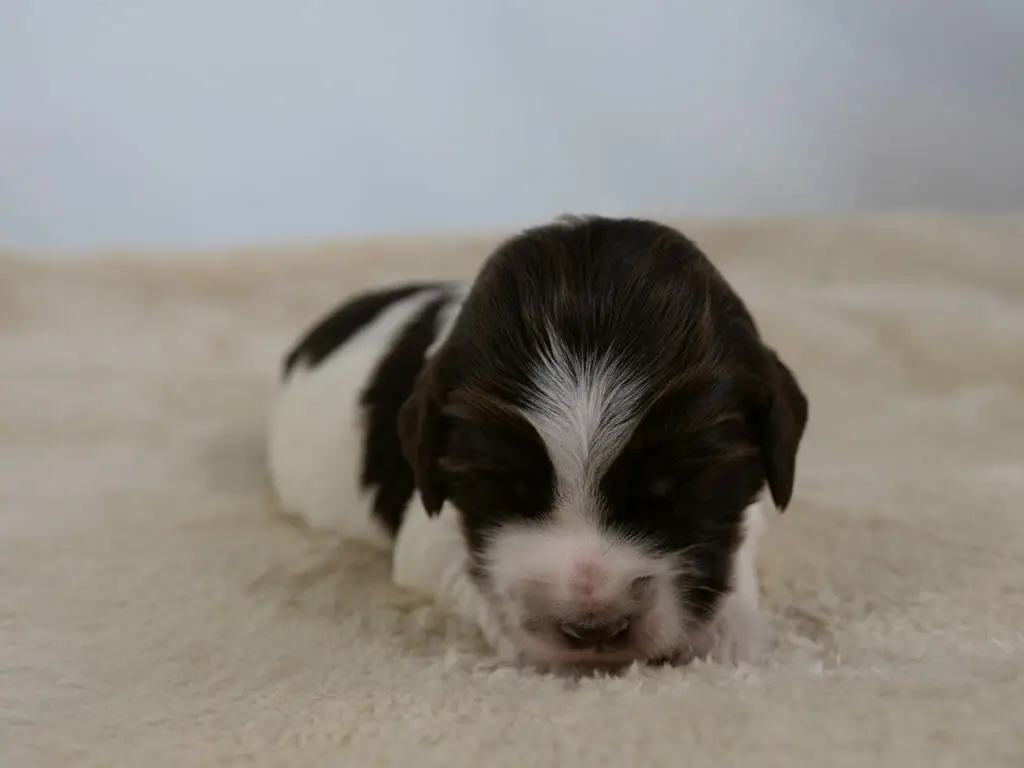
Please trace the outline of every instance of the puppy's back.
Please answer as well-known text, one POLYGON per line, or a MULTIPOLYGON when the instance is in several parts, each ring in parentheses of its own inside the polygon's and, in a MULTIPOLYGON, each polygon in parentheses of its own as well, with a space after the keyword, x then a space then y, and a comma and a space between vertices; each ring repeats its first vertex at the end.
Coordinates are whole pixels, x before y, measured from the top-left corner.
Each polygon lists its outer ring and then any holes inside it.
POLYGON ((402 522, 405 509, 414 492, 414 479, 402 453, 397 431, 397 412, 411 390, 428 354, 453 320, 463 294, 461 286, 447 283, 416 283, 379 288, 351 296, 307 330, 285 356, 279 391, 271 412, 268 439, 268 461, 272 484, 282 509, 314 527, 334 530, 345 536, 388 547, 402 522))

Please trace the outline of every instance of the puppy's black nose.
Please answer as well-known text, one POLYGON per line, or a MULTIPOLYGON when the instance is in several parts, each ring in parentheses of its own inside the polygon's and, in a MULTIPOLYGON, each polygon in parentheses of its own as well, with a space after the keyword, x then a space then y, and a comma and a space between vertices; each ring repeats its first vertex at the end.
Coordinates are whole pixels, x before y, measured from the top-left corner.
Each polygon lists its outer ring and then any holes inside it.
POLYGON ((581 622, 573 621, 560 623, 559 628, 566 642, 572 647, 578 649, 597 649, 621 646, 627 639, 631 621, 627 618, 620 618, 608 621, 589 621, 581 622))

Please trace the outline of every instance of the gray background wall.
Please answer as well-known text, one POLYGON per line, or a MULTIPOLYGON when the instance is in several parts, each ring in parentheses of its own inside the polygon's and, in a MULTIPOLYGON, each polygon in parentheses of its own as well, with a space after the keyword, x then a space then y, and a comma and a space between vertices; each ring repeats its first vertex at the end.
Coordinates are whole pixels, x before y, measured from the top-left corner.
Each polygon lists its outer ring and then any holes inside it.
POLYGON ((345 234, 412 232, 515 226, 570 210, 621 213, 763 214, 909 208, 1024 209, 1024 3, 1010 0, 716 0, 533 0, 363 0, 0 0, 0 244, 33 248, 184 247, 311 239, 345 234))

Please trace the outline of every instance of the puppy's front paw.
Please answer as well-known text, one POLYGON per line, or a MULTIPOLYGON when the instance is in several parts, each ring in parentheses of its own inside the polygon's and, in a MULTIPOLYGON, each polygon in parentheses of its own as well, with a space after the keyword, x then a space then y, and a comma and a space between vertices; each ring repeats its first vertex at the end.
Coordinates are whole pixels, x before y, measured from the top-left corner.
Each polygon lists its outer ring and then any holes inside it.
POLYGON ((767 648, 768 634, 767 624, 757 605, 738 596, 733 596, 728 599, 715 619, 705 630, 699 633, 693 644, 694 655, 719 664, 740 665, 757 665, 762 661, 767 648))

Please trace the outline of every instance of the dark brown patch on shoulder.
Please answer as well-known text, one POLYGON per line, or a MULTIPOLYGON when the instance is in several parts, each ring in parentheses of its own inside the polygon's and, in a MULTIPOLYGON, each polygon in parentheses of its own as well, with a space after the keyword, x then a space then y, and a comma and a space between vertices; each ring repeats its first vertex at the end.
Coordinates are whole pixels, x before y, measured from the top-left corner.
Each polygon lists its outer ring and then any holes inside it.
POLYGON ((371 290, 353 295, 313 324, 287 354, 283 363, 282 375, 286 379, 300 360, 312 369, 318 365, 358 332, 371 323, 383 312, 391 306, 417 293, 440 288, 442 284, 423 282, 371 290))
POLYGON ((426 351, 437 337, 439 315, 453 297, 443 294, 422 307, 399 332, 391 348, 378 364, 361 396, 360 403, 366 412, 364 455, 361 476, 362 488, 376 490, 373 507, 374 513, 392 535, 396 535, 401 525, 406 508, 415 491, 414 474, 403 453, 398 430, 398 413, 412 392, 425 361, 426 351))

